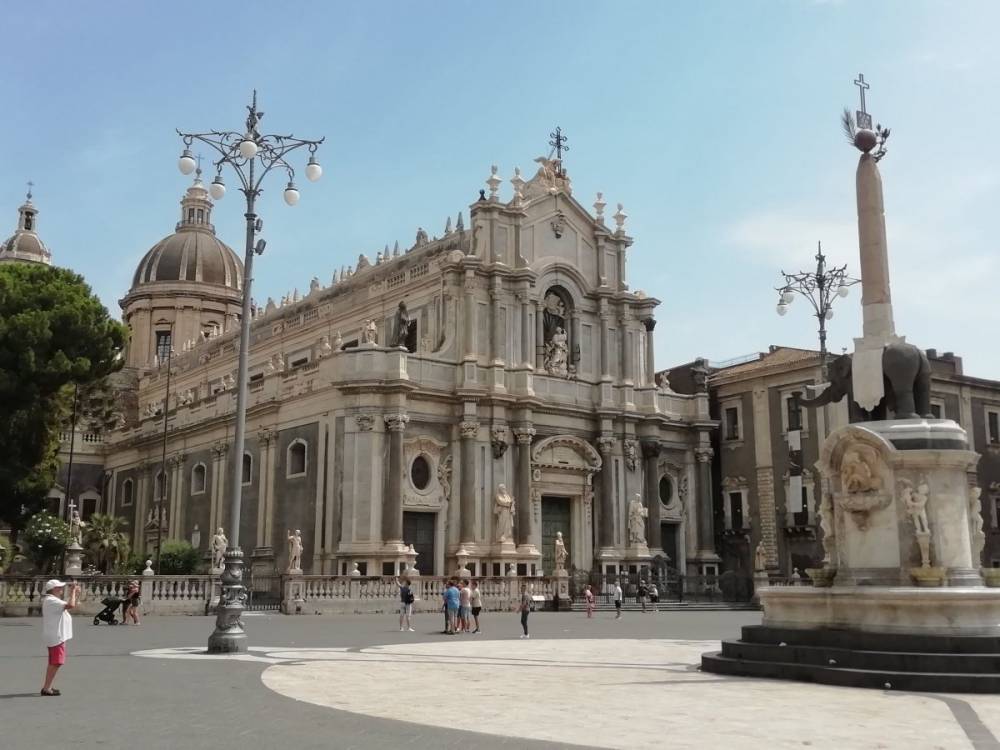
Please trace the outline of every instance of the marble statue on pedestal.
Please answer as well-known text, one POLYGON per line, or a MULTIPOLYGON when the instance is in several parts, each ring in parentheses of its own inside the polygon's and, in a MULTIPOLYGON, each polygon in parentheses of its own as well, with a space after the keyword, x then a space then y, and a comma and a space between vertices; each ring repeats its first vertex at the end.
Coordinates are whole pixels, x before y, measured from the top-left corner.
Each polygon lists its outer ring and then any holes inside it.
POLYGON ((377 325, 373 319, 368 319, 362 331, 362 343, 367 344, 377 344, 377 325))
POLYGON ((213 571, 221 571, 224 566, 225 553, 228 546, 228 540, 224 532, 222 527, 219 527, 216 533, 213 537, 211 546, 212 552, 212 567, 213 571))
POLYGON ((82 534, 86 524, 82 520, 78 511, 73 509, 70 524, 70 534, 71 544, 82 545, 82 534))
POLYGON ((565 570, 568 557, 568 553, 563 540, 562 533, 561 531, 556 533, 556 538, 554 542, 554 553, 556 569, 557 573, 565 570))
POLYGON ((300 530, 297 529, 293 534, 289 529, 287 538, 288 546, 288 566, 286 572, 290 574, 302 572, 301 565, 301 556, 303 551, 303 547, 300 530))
POLYGON ((495 496, 494 514, 496 518, 496 541, 502 543, 513 542, 513 529, 515 510, 515 502, 504 484, 499 484, 495 496))
POLYGON ((760 541, 755 549, 754 564, 754 572, 766 570, 766 551, 762 540, 760 541))
POLYGON ((628 540, 630 544, 642 546, 646 544, 646 519, 648 515, 648 510, 643 506, 640 495, 636 494, 629 504, 628 515, 628 540))

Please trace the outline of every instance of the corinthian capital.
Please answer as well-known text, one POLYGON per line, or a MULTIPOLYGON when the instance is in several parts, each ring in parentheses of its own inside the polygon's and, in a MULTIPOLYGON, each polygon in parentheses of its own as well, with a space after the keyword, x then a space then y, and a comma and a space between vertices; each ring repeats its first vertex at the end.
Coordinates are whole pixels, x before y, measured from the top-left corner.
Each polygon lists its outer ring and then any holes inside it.
POLYGON ((710 462, 714 455, 714 450, 708 446, 703 446, 698 448, 694 451, 696 459, 699 463, 706 463, 710 462))
POLYGON ((601 436, 596 441, 599 452, 603 455, 610 455, 614 449, 617 441, 613 436, 601 436))
POLYGON ((536 433, 535 429, 529 424, 525 425, 519 425, 513 428, 512 431, 518 444, 525 445, 530 445, 531 442, 536 433))
POLYGON ((461 437, 465 439, 473 439, 477 436, 480 425, 480 422, 471 421, 462 421, 459 426, 461 437))
POLYGON ((385 423, 388 429, 393 432, 402 432, 409 420, 408 414, 389 414, 384 416, 385 423))

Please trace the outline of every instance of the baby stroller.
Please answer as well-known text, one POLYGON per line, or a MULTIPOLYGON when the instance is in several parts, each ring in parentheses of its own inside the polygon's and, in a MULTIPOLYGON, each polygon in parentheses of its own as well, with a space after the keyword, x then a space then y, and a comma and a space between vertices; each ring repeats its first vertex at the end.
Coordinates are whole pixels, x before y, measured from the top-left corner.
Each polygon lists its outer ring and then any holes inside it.
POLYGON ((100 602, 104 605, 104 609, 96 615, 93 621, 93 625, 98 625, 102 621, 111 625, 115 625, 119 624, 116 615, 117 610, 122 604, 124 600, 113 595, 109 595, 100 602))

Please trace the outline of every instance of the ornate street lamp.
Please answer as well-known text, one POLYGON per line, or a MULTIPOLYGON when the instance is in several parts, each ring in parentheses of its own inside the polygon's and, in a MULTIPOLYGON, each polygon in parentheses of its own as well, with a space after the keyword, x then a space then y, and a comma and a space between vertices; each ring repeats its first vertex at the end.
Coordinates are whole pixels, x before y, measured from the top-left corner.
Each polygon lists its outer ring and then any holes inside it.
POLYGON ((827 374, 826 322, 833 317, 832 303, 839 297, 843 298, 849 294, 849 287, 861 281, 848 276, 846 272, 846 266, 827 268, 826 259, 822 252, 820 242, 815 258, 817 262, 816 271, 792 273, 781 272, 785 280, 784 286, 777 288, 779 299, 775 312, 784 317, 796 295, 804 296, 811 304, 819 323, 819 333, 822 376, 825 382, 827 374))
POLYGON ((263 135, 257 130, 264 113, 257 110, 255 90, 243 131, 212 131, 205 133, 179 133, 185 145, 177 165, 183 174, 190 174, 198 166, 189 148, 195 140, 210 147, 220 156, 215 162, 216 175, 210 186, 210 193, 217 201, 225 195, 226 187, 222 177, 223 167, 228 165, 238 177, 246 203, 246 236, 237 386, 236 422, 230 468, 229 542, 221 578, 222 589, 217 612, 216 626, 208 642, 208 653, 242 653, 247 651, 247 638, 241 620, 246 594, 243 584, 244 559, 239 543, 242 490, 241 472, 245 427, 253 255, 263 253, 265 240, 254 241, 262 226, 255 212, 255 201, 260 196, 262 180, 274 169, 284 170, 288 181, 282 197, 292 207, 299 201, 299 193, 294 183, 295 170, 285 158, 290 152, 305 147, 311 155, 305 171, 308 180, 317 181, 323 172, 315 157, 316 150, 324 139, 306 140, 287 135, 263 135))

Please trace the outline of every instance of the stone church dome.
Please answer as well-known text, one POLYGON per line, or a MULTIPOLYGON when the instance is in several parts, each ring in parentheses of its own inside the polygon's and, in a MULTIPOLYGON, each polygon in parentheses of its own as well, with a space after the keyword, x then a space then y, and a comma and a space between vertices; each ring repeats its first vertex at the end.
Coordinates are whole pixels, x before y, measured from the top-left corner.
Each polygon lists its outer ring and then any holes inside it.
POLYGON ((29 188, 26 202, 19 207, 19 216, 18 227, 14 234, 0 245, 0 261, 18 261, 51 264, 51 254, 37 233, 37 209, 31 201, 32 195, 29 188))
POLYGON ((241 290, 243 281, 242 263, 234 251, 217 237, 211 221, 212 203, 201 180, 199 171, 197 177, 181 201, 182 214, 174 233, 154 245, 139 262, 133 278, 132 289, 148 284, 186 282, 198 282, 222 286, 235 290, 241 290))

